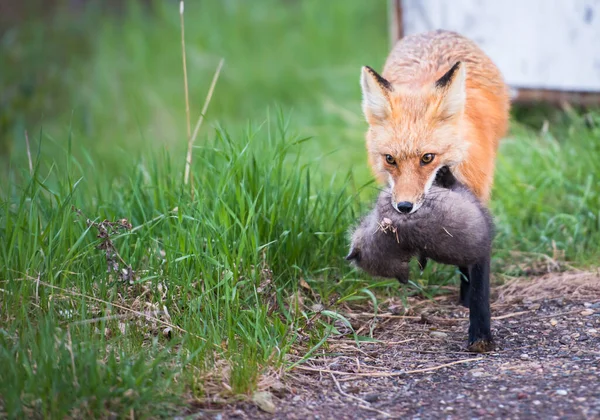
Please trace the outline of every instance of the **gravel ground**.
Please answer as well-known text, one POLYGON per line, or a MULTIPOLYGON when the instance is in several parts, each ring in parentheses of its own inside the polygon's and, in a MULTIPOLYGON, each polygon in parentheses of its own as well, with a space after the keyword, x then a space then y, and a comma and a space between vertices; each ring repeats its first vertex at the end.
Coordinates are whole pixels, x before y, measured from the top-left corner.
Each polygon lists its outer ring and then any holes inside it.
POLYGON ((455 418, 584 419, 600 418, 600 275, 596 273, 563 273, 527 280, 516 281, 495 290, 492 329, 498 346, 494 352, 483 354, 465 352, 468 310, 455 304, 455 295, 431 301, 412 302, 408 314, 393 315, 398 312, 391 303, 387 312, 375 317, 367 312, 355 311, 347 314, 364 336, 371 328, 378 343, 364 343, 357 347, 350 334, 328 340, 328 348, 282 377, 286 387, 267 390, 275 406, 244 402, 208 416, 215 418, 341 419, 372 418, 451 419, 455 418), (269 414, 257 406, 275 411, 269 414))

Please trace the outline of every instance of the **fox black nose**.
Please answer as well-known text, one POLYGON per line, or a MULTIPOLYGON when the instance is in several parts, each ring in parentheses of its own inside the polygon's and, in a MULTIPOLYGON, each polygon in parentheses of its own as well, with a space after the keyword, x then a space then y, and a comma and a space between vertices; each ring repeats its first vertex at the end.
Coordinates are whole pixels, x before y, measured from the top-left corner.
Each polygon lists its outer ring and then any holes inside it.
POLYGON ((397 209, 402 213, 409 213, 413 208, 413 204, 409 202, 405 201, 397 203, 397 209))

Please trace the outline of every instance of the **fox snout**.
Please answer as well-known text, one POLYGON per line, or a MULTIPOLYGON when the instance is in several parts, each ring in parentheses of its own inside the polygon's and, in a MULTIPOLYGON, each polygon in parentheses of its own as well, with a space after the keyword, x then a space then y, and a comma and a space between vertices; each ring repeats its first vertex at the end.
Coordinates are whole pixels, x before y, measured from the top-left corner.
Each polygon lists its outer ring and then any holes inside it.
POLYGON ((420 180, 415 174, 408 172, 394 178, 390 177, 391 197, 391 206, 397 211, 402 214, 406 214, 415 213, 421 207, 429 188, 433 180, 429 181, 434 175, 429 173, 427 177, 422 176, 420 180))
POLYGON ((424 194, 418 197, 411 198, 404 196, 399 196, 392 193, 391 202, 391 206, 397 211, 402 214, 408 214, 415 213, 421 206, 425 198, 424 194))
POLYGON ((413 207, 413 203, 406 201, 400 201, 402 202, 398 202, 396 205, 397 210, 401 213, 410 213, 412 210, 414 206, 413 207))
MULTIPOLYGON (((451 172, 448 166, 442 166, 431 174, 425 185, 422 189, 423 191, 415 198, 410 198, 414 196, 415 192, 413 190, 413 195, 401 195, 401 193, 395 193, 392 190, 392 206, 399 212, 403 214, 415 213, 421 206, 425 200, 430 188, 433 184, 446 188, 451 188, 456 183, 456 179, 451 172)), ((406 184, 399 190, 403 192, 409 190, 409 185, 406 184)), ((422 190, 419 187, 417 194, 422 190)), ((395 188, 393 184, 391 188, 395 188)))

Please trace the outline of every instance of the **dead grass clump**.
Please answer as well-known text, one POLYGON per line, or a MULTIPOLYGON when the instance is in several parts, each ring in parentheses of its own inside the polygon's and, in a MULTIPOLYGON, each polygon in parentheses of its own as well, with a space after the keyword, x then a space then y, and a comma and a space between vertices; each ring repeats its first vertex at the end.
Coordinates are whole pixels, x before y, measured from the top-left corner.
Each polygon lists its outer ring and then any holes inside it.
POLYGON ((107 273, 114 272, 121 281, 132 283, 135 277, 135 273, 130 265, 126 263, 117 250, 113 242, 112 237, 132 230, 132 225, 127 219, 123 218, 113 222, 105 219, 101 222, 96 222, 86 217, 80 209, 73 207, 73 211, 79 216, 85 217, 85 222, 88 228, 95 228, 98 232, 97 237, 100 241, 96 248, 104 251, 107 265, 107 273))
POLYGON ((519 277, 509 281, 503 285, 496 287, 496 291, 498 294, 497 301, 502 303, 529 302, 534 302, 549 299, 567 297, 571 300, 586 301, 600 299, 600 270, 595 271, 572 271, 560 273, 550 273, 536 278, 524 277, 519 277))

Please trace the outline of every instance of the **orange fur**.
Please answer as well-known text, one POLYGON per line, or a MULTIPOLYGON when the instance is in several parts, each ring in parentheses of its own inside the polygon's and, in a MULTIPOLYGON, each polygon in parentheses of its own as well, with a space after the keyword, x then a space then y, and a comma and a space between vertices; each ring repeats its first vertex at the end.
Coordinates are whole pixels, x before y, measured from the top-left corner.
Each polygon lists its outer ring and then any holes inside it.
POLYGON ((364 113, 369 125, 367 136, 367 147, 371 168, 380 181, 391 183, 394 202, 409 201, 418 209, 437 169, 442 166, 450 166, 457 179, 464 184, 485 204, 489 200, 493 181, 495 158, 499 142, 507 128, 509 105, 508 89, 498 69, 476 44, 456 33, 445 31, 436 31, 406 37, 397 43, 388 57, 381 76, 365 67, 362 76, 364 113), (421 159, 424 153, 432 153, 436 156, 431 164, 422 164, 421 159), (397 164, 389 165, 385 159, 386 154, 392 155, 397 164))

